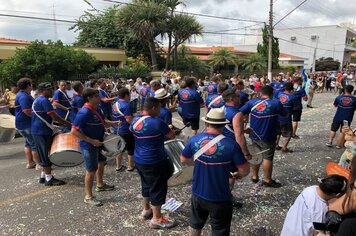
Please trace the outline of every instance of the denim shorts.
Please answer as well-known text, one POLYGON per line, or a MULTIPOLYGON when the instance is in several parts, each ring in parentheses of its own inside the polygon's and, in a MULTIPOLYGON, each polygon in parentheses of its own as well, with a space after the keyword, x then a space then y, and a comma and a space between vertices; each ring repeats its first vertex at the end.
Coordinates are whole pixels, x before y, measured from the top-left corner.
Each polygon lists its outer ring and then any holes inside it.
POLYGON ((53 139, 53 136, 51 135, 32 135, 37 148, 37 151, 39 155, 42 167, 50 167, 51 165, 51 163, 49 159, 49 151, 50 151, 53 139))
POLYGON ((19 134, 24 137, 25 141, 25 147, 27 147, 31 149, 33 151, 37 151, 36 145, 34 141, 33 136, 31 134, 31 128, 25 128, 27 129, 19 130, 18 129, 19 134))
POLYGON ((89 149, 81 147, 81 153, 84 160, 84 164, 87 171, 89 172, 93 172, 97 170, 98 168, 98 162, 104 162, 108 159, 101 153, 101 148, 95 148, 89 149))

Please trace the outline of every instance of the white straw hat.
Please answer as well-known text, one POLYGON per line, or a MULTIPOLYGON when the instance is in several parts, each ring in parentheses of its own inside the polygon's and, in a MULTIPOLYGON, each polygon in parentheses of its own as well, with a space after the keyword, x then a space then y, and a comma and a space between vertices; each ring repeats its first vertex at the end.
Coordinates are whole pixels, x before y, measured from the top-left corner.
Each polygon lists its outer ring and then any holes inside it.
POLYGON ((223 108, 212 108, 206 115, 206 116, 200 119, 204 121, 205 122, 211 124, 226 124, 230 123, 225 117, 225 113, 223 108))
POLYGON ((154 98, 159 99, 164 99, 169 97, 170 96, 169 92, 168 94, 164 88, 160 88, 162 89, 159 89, 156 91, 155 92, 154 98))

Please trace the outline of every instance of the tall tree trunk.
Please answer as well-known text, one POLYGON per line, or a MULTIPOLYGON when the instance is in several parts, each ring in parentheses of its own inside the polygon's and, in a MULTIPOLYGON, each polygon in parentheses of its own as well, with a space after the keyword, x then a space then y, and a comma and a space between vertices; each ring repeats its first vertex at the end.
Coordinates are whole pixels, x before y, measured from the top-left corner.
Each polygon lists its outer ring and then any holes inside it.
POLYGON ((178 58, 178 54, 177 49, 178 51, 178 45, 174 45, 174 70, 177 71, 177 66, 178 58))
POLYGON ((169 42, 168 47, 166 62, 165 69, 167 69, 167 71, 170 64, 170 62, 172 47, 172 32, 169 32, 168 35, 169 42))
POLYGON ((157 71, 158 70, 157 59, 156 54, 154 41, 153 40, 149 40, 151 41, 148 41, 148 44, 151 56, 152 69, 153 71, 157 71))

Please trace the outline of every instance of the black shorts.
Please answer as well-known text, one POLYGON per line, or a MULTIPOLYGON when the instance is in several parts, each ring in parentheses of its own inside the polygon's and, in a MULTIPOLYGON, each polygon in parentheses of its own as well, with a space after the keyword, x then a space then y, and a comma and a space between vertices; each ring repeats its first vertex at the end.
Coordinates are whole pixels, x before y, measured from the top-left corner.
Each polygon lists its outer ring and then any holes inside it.
POLYGON ((293 130, 292 123, 279 123, 279 135, 282 135, 284 137, 292 137, 293 133, 293 130))
POLYGON ((208 216, 210 216, 210 222, 212 230, 212 235, 227 236, 230 234, 230 228, 232 216, 232 201, 218 202, 211 202, 198 197, 193 194, 191 200, 191 209, 190 226, 194 229, 199 230, 203 228, 207 220, 208 216))
POLYGON ((141 178, 141 190, 142 196, 150 199, 151 205, 156 206, 160 206, 164 204, 166 198, 168 186, 167 185, 168 177, 169 179, 168 166, 169 164, 167 160, 164 160, 158 163, 150 165, 142 165, 135 163, 135 165, 141 178))
POLYGON ((261 154, 263 158, 263 159, 273 161, 275 151, 276 143, 274 142, 266 142, 262 140, 253 140, 253 143, 256 148, 260 151, 262 151, 268 149, 270 149, 269 150, 261 154))
POLYGON ((191 126, 190 126, 192 130, 197 130, 199 129, 199 125, 200 121, 199 117, 195 118, 184 118, 183 116, 183 123, 186 125, 189 121, 191 124, 191 126))
POLYGON ((339 121, 333 121, 331 125, 331 131, 336 132, 339 130, 340 130, 340 133, 343 125, 343 122, 339 121))
POLYGON ((293 110, 292 113, 292 118, 293 122, 297 122, 301 121, 302 110, 293 110))
POLYGON ((127 151, 130 156, 134 155, 135 143, 134 137, 132 133, 130 133, 126 135, 119 135, 123 138, 125 142, 125 147, 124 151, 127 151))

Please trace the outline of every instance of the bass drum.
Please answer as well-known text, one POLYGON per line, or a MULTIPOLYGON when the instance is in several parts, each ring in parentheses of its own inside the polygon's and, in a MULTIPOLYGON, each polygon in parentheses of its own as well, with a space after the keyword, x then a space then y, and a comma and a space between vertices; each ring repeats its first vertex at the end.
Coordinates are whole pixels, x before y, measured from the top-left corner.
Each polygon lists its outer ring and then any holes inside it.
POLYGON ((63 167, 72 167, 77 166, 83 163, 84 161, 81 154, 80 147, 79 143, 80 139, 74 135, 70 133, 62 133, 64 134, 59 134, 54 137, 49 156, 50 161, 56 166, 63 167))
POLYGON ((0 114, 0 143, 6 143, 12 141, 15 137, 16 132, 15 123, 15 116, 10 115, 6 114, 0 114))
POLYGON ((125 149, 126 144, 122 137, 118 135, 114 134, 105 133, 102 154, 107 157, 110 158, 114 157, 120 153, 125 149))
POLYGON ((176 186, 182 184, 184 184, 192 180, 194 166, 187 166, 181 163, 180 158, 180 156, 184 148, 184 142, 181 140, 176 139, 174 140, 170 140, 165 142, 164 146, 169 159, 172 161, 174 167, 174 171, 173 175, 168 181, 168 186, 173 187, 171 186, 176 186))

